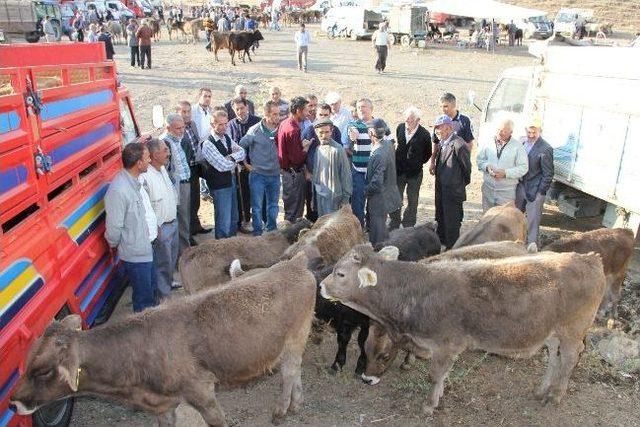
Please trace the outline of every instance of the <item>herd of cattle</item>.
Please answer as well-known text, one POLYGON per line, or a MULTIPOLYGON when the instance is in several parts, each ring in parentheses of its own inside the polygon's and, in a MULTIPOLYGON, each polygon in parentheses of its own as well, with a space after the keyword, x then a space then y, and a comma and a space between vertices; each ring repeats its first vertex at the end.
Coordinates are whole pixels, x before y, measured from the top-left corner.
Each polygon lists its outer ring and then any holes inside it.
POLYGON ((584 347, 582 342, 598 311, 603 316, 611 303, 614 315, 626 269, 633 252, 634 235, 625 229, 603 229, 562 238, 537 251, 536 245, 524 246, 526 219, 512 204, 490 209, 472 229, 462 235, 452 250, 442 253, 434 222, 395 231, 385 243, 375 248, 365 242, 365 235, 348 205, 311 225, 305 219, 259 237, 238 236, 230 239, 209 241, 187 250, 179 260, 179 270, 187 296, 171 299, 162 305, 83 332, 79 316, 72 315, 51 324, 31 349, 24 374, 11 399, 20 414, 27 414, 50 401, 78 394, 91 394, 115 399, 156 414, 160 425, 175 425, 175 407, 184 402, 196 408, 210 427, 227 425, 213 388, 241 384, 279 367, 283 385, 273 413, 274 424, 300 409, 303 401, 301 374, 302 355, 315 318, 328 322, 337 332, 338 350, 332 368, 339 371, 345 366, 347 345, 354 330, 359 328, 358 341, 361 351, 355 370, 367 384, 376 384, 401 350, 408 351, 402 367, 410 368, 415 356, 430 359, 429 375, 434 385, 424 403, 423 412, 432 413, 443 394, 444 382, 456 358, 466 348, 515 357, 530 357, 546 344, 549 355, 548 368, 534 395, 545 403, 561 401, 571 373, 584 347))

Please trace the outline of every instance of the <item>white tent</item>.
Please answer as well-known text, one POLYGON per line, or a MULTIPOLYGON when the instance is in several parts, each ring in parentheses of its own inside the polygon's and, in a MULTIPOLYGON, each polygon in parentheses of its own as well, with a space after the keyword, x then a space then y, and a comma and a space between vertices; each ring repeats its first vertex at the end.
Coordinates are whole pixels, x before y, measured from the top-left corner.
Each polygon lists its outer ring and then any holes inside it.
POLYGON ((544 11, 516 6, 503 3, 493 0, 435 0, 426 4, 431 12, 481 19, 494 19, 498 22, 508 22, 513 19, 514 20, 548 15, 544 11))

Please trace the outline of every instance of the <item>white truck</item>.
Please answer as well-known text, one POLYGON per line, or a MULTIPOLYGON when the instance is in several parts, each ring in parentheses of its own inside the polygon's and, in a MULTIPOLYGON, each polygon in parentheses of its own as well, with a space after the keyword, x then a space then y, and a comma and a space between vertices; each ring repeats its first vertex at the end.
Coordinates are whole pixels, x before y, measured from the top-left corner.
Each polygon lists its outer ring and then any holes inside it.
POLYGON ((603 224, 608 227, 628 227, 638 234, 640 221, 640 119, 640 54, 631 47, 592 47, 553 46, 545 48, 533 47, 529 51, 540 57, 536 66, 507 69, 503 72, 491 92, 482 115, 480 143, 486 142, 493 134, 491 123, 498 114, 510 114, 515 122, 514 138, 524 137, 524 124, 528 117, 537 116, 542 120, 543 137, 554 147, 555 185, 559 206, 563 212, 577 217, 581 207, 595 215, 605 210, 603 224))
POLYGON ((583 25, 592 20, 594 15, 594 11, 589 9, 563 8, 558 11, 555 17, 553 31, 555 35, 560 35, 566 38, 572 38, 576 32, 579 25, 583 25))

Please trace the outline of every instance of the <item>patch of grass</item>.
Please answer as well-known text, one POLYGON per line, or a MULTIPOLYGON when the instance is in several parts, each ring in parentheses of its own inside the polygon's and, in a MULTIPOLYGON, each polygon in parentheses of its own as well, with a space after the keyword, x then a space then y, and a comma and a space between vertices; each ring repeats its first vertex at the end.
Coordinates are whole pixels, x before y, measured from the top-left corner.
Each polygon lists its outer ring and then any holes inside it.
POLYGON ((408 371, 404 371, 392 381, 390 385, 393 390, 404 393, 419 394, 425 394, 429 392, 431 388, 431 384, 428 377, 428 361, 417 360, 412 369, 408 371))

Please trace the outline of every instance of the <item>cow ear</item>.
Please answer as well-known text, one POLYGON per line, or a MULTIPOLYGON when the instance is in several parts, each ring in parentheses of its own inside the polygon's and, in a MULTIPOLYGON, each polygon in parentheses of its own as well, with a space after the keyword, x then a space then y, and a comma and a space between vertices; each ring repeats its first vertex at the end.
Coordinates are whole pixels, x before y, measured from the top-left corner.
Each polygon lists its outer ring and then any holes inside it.
POLYGON ((73 314, 74 315, 69 315, 67 316, 60 322, 62 326, 68 329, 80 331, 82 328, 82 320, 80 316, 79 315, 73 314))
POLYGON ((299 231, 298 236, 298 240, 304 236, 309 230, 310 229, 303 229, 299 231))
POLYGON ((62 365, 58 365, 58 371, 62 379, 66 382, 73 392, 78 392, 80 370, 79 367, 74 367, 71 369, 62 365))
POLYGON ((394 261, 398 259, 399 255, 399 250, 397 247, 393 246, 385 246, 377 253, 385 260, 390 261, 394 261))
POLYGON ((368 268, 364 267, 359 269, 358 273, 359 283, 359 288, 372 287, 377 285, 377 274, 372 270, 368 268))

